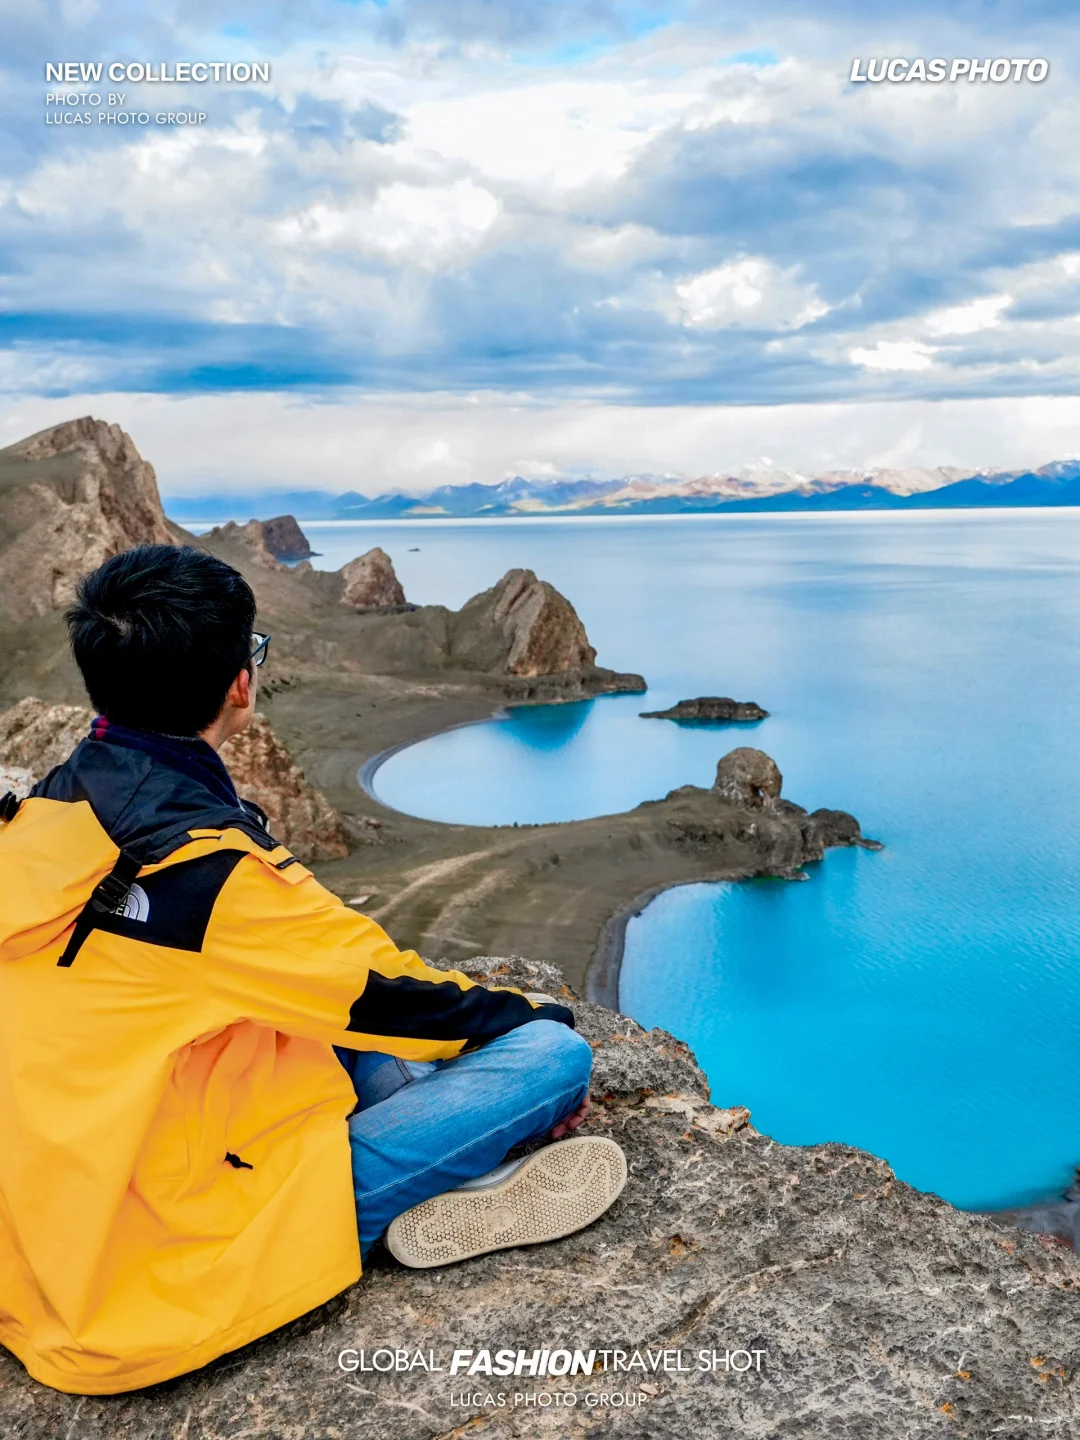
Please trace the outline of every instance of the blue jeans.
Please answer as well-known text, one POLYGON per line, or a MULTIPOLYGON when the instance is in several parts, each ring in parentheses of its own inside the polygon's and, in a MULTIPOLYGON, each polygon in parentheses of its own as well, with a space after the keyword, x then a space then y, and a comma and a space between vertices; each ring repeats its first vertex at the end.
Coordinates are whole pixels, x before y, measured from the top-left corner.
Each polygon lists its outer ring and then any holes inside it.
POLYGON ((515 1144, 544 1134, 578 1107, 588 1091, 592 1054, 588 1043, 563 1023, 537 1019, 453 1060, 419 1064, 372 1052, 337 1051, 353 1080, 359 1106, 348 1121, 361 1250, 364 1256, 394 1218, 412 1206, 494 1169, 515 1144))

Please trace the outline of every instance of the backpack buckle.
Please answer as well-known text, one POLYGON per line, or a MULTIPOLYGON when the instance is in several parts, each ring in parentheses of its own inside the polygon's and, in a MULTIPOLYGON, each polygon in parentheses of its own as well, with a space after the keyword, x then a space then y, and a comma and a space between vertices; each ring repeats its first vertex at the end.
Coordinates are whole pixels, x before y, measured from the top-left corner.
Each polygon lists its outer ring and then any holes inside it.
POLYGON ((98 913, 117 913, 122 909, 130 893, 131 885, 120 878, 116 873, 112 872, 104 877, 99 883, 92 894, 90 903, 98 913))

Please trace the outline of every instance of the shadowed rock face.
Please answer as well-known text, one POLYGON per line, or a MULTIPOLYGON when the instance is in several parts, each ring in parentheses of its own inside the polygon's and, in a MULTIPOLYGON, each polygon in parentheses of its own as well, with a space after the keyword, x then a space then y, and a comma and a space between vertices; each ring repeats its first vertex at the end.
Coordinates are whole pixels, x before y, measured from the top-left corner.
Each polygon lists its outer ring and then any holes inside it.
MULTIPOLYGON (((554 1243, 501 1252, 434 1271, 405 1271, 376 1249, 359 1284, 305 1318, 191 1376, 127 1396, 86 1399, 43 1389, 0 1351, 0 1434, 102 1440, 340 1435, 343 1440, 443 1440, 455 1434, 501 1440, 584 1440, 600 1434, 634 1440, 726 1440, 738 1436, 800 1440, 981 1440, 1080 1434, 1080 1401, 1073 1381, 1080 1310, 1080 1263, 1069 1250, 951 1207, 896 1180, 887 1163, 839 1143, 786 1147, 757 1132, 737 1093, 714 1097, 688 1048, 668 1034, 572 996, 552 965, 486 957, 464 965, 476 978, 554 995, 574 1008, 578 1030, 593 1047, 593 1108, 584 1131, 616 1139, 628 1156, 631 1177, 616 1204, 591 1227, 554 1243), (623 1370, 541 1380, 450 1377, 451 1356, 462 1349, 680 1351, 684 1370, 623 1370), (343 1350, 431 1349, 442 1371, 344 1373, 336 1363, 343 1350), (698 1353, 761 1350, 761 1369, 701 1371, 698 1353), (486 1394, 573 1393, 575 1405, 485 1407, 486 1394), (618 1409, 587 1404, 588 1394, 630 1396, 618 1409)), ((840 1115, 820 1119, 823 1135, 842 1125, 840 1115)))
POLYGON ((338 573, 344 583, 341 598, 342 604, 361 611, 371 611, 400 609, 406 605, 405 595, 389 557, 381 547, 376 547, 346 564, 338 573))
POLYGON ((261 522, 267 547, 278 560, 301 560, 310 558, 313 553, 306 537, 294 517, 290 515, 284 515, 261 522))
MULTIPOLYGON (((258 804, 268 815, 271 832, 303 862, 344 858, 348 852, 342 819, 321 793, 310 785, 263 715, 257 715, 248 730, 227 742, 221 753, 240 794, 258 804)), ((15 784, 0 773, 0 795, 12 788, 21 795, 55 766, 63 762, 88 731, 94 713, 87 707, 48 704, 31 696, 0 715, 0 768, 11 769, 15 784)))
POLYGON ((759 721, 768 717, 768 712, 754 702, 738 702, 728 697, 701 697, 682 701, 664 711, 642 712, 641 718, 661 718, 687 722, 750 722, 759 721))
POLYGON ((114 555, 141 543, 174 543, 163 512, 153 468, 142 459, 130 438, 118 427, 86 416, 40 432, 0 452, 0 608, 15 621, 45 615, 72 602, 76 580, 114 555))
POLYGON ((572 604, 550 584, 539 580, 531 570, 516 569, 508 572, 493 588, 474 597, 451 619, 450 648, 453 658, 472 668, 501 671, 510 675, 529 678, 563 674, 593 667, 597 655, 572 604))
POLYGON ((740 747, 731 751, 719 761, 713 790, 733 803, 752 808, 760 808, 781 796, 782 776, 775 762, 765 752, 749 747, 740 747))

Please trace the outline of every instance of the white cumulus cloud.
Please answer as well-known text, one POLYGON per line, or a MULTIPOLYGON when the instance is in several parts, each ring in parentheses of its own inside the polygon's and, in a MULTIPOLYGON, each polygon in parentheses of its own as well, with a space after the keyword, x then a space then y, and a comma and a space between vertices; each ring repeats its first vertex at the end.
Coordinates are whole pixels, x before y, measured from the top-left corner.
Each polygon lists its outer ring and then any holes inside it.
POLYGON ((929 334, 939 336, 972 334, 999 326, 1004 312, 1012 303, 1012 295, 1004 294, 983 297, 959 306, 950 307, 934 312, 927 317, 926 328, 929 334))
POLYGON ((921 342, 910 340, 881 340, 871 347, 853 347, 848 353, 853 364, 877 371, 924 371, 932 366, 935 352, 934 348, 921 342))
POLYGON ((799 329, 826 314, 830 308, 822 302, 814 286, 798 279, 796 270, 781 270, 763 258, 745 257, 693 276, 675 285, 673 309, 681 322, 687 326, 705 328, 747 327, 787 330, 799 329))
POLYGON ((470 258, 498 218, 501 206, 497 196, 468 178, 448 185, 423 186, 396 181, 379 188, 370 202, 338 206, 319 202, 284 220, 279 227, 281 239, 302 249, 309 246, 348 250, 433 270, 470 258))

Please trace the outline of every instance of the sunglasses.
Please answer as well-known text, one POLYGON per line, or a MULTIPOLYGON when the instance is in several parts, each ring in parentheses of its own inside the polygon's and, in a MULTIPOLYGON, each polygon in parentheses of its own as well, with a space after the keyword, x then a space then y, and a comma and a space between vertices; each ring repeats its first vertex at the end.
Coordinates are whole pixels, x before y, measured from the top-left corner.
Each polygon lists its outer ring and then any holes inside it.
POLYGON ((257 632, 252 632, 253 648, 249 656, 249 662, 257 666, 261 666, 266 658, 271 637, 269 634, 261 634, 257 632))

